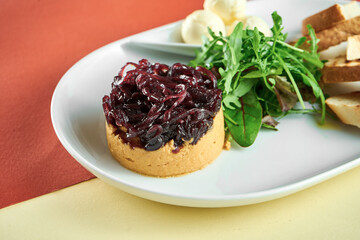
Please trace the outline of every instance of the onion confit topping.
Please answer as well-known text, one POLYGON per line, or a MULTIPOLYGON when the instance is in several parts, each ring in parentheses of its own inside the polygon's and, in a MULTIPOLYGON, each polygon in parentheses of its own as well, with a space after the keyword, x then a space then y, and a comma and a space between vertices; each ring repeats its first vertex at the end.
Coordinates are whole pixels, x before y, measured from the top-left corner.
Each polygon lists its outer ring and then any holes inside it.
POLYGON ((152 64, 147 59, 141 59, 138 64, 130 62, 125 65, 114 79, 110 96, 103 96, 103 108, 107 122, 116 128, 115 134, 118 134, 122 138, 124 142, 128 143, 133 147, 142 147, 149 151, 157 150, 172 139, 176 149, 180 149, 185 141, 191 141, 191 144, 196 144, 201 137, 212 127, 214 117, 219 110, 221 105, 221 90, 217 89, 217 80, 212 72, 202 67, 193 68, 179 63, 170 66, 158 63, 152 64), (126 69, 130 66, 134 67, 125 73, 126 69))

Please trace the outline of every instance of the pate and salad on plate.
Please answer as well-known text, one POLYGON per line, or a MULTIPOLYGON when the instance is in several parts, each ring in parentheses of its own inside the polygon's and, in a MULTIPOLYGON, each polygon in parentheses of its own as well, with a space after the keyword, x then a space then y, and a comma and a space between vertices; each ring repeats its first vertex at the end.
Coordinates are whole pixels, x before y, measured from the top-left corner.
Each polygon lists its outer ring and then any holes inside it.
POLYGON ((266 1, 224 0, 204 0, 204 9, 194 11, 183 21, 138 34, 108 45, 92 53, 73 66, 62 78, 53 95, 51 110, 54 129, 65 148, 87 169, 103 180, 127 192, 156 201, 178 205, 200 207, 214 207, 235 206, 265 201, 287 195, 325 180, 360 164, 360 130, 360 86, 356 83, 360 65, 360 9, 356 2, 342 4, 331 1, 317 1, 311 14, 301 7, 297 13, 302 19, 292 19, 292 26, 303 24, 301 37, 300 27, 290 30, 290 42, 286 33, 288 16, 282 18, 281 13, 304 5, 303 1, 297 1, 287 6, 278 0, 271 5, 274 11, 268 11, 266 1), (88 93, 102 100, 102 109, 92 105, 97 102, 76 89, 83 81, 88 81, 88 93), (177 41, 166 41, 166 35, 173 36, 176 31, 178 35, 177 41), (78 103, 71 105, 65 103, 75 99, 78 103), (143 39, 154 36, 148 43, 143 39), (69 80, 77 78, 77 83, 69 80))

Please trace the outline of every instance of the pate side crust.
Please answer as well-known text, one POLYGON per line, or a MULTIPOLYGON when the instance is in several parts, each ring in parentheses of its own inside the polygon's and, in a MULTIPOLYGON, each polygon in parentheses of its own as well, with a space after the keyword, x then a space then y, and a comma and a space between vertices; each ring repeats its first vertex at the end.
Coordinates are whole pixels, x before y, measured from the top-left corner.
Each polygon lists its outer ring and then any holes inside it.
POLYGON ((195 145, 191 145, 189 142, 185 142, 183 148, 182 147, 178 153, 173 153, 174 143, 172 140, 156 151, 147 151, 142 148, 132 148, 129 144, 125 144, 119 136, 114 134, 115 127, 106 123, 106 132, 109 149, 115 159, 123 166, 133 171, 146 175, 158 177, 168 177, 181 175, 196 171, 205 167, 213 161, 219 156, 223 149, 225 133, 224 132, 224 120, 222 110, 220 110, 216 115, 213 122, 213 126, 200 139, 195 145))

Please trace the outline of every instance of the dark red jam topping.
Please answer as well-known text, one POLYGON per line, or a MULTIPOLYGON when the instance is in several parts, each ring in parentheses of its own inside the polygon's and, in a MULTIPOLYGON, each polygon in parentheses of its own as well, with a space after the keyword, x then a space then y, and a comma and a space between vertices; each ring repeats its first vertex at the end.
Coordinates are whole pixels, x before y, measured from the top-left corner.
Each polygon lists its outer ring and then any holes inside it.
POLYGON ((190 144, 195 144, 207 131, 212 126, 214 117, 219 110, 221 105, 221 90, 217 89, 217 79, 211 71, 201 67, 192 68, 183 64, 177 63, 171 66, 159 63, 151 64, 147 59, 141 59, 138 64, 130 62, 125 65, 114 79, 110 96, 103 96, 103 108, 107 122, 118 129, 114 132, 122 138, 124 142, 128 143, 133 147, 141 147, 151 151, 158 149, 168 142, 173 139, 176 148, 175 151, 182 147, 184 141, 188 141, 192 140, 190 144), (131 70, 125 72, 129 66, 133 66, 131 70))

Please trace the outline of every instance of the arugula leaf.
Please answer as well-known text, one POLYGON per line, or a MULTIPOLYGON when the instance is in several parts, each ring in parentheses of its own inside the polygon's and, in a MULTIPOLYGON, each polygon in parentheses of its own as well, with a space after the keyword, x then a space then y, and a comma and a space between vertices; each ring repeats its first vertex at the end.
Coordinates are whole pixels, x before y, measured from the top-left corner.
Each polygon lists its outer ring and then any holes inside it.
POLYGON ((272 14, 272 18, 274 23, 272 28, 271 29, 272 32, 274 36, 277 36, 281 35, 282 29, 283 31, 282 23, 282 19, 275 10, 272 14))
POLYGON ((225 92, 230 93, 232 80, 238 71, 238 70, 240 63, 239 63, 242 56, 241 49, 242 51, 242 44, 243 24, 240 22, 235 28, 233 32, 229 37, 228 41, 224 44, 224 64, 226 67, 226 71, 224 71, 222 76, 225 80, 224 87, 225 92))
POLYGON ((241 104, 239 99, 252 89, 255 84, 257 83, 257 79, 251 79, 247 78, 249 79, 243 79, 237 87, 238 88, 234 89, 231 93, 224 96, 222 102, 224 106, 225 107, 229 109, 234 109, 235 106, 240 107, 241 107, 241 104))
POLYGON ((302 107, 305 108, 304 102, 302 98, 301 94, 298 88, 295 80, 290 70, 289 69, 288 65, 284 62, 282 58, 279 54, 275 54, 275 55, 278 59, 284 68, 284 69, 288 76, 296 93, 297 96, 302 107))
POLYGON ((242 48, 242 44, 243 24, 241 21, 239 24, 237 24, 233 32, 234 33, 229 36, 229 45, 231 52, 233 63, 233 65, 236 65, 242 57, 242 51, 241 53, 242 48))
POLYGON ((310 44, 310 48, 311 54, 316 55, 314 56, 319 56, 317 52, 318 48, 318 45, 317 44, 320 40, 316 38, 315 30, 314 30, 310 24, 308 24, 307 27, 310 38, 309 42, 310 44))
POLYGON ((298 39, 294 46, 296 48, 297 48, 304 44, 306 41, 307 40, 306 37, 302 37, 298 39))
POLYGON ((281 41, 285 41, 286 37, 287 36, 282 33, 283 28, 282 25, 282 19, 278 14, 276 11, 272 13, 272 17, 274 24, 270 31, 272 31, 274 40, 273 45, 273 51, 275 50, 277 41, 279 40, 281 41))
POLYGON ((323 66, 323 62, 319 59, 319 55, 312 53, 310 53, 304 50, 288 44, 284 42, 280 41, 278 41, 278 43, 288 48, 289 48, 286 54, 293 50, 291 53, 300 57, 314 65, 319 68, 322 68, 323 66))
POLYGON ((210 69, 216 69, 221 77, 217 83, 218 87, 223 93, 222 106, 225 118, 225 127, 227 134, 231 134, 232 138, 242 146, 250 146, 255 139, 261 125, 268 128, 276 128, 269 122, 265 121, 261 123, 262 116, 268 116, 269 120, 275 117, 283 117, 289 113, 308 112, 319 112, 315 107, 311 110, 305 108, 303 94, 309 99, 313 98, 317 99, 321 106, 322 122, 325 117, 325 98, 318 82, 321 75, 320 71, 324 64, 319 58, 316 35, 312 27, 308 26, 310 39, 300 38, 294 46, 286 43, 287 34, 283 34, 282 18, 276 12, 272 12, 273 25, 271 29, 273 36, 268 38, 256 28, 252 30, 243 28, 243 24, 239 23, 230 36, 217 35, 209 29, 210 39, 205 40, 201 50, 196 52, 196 58, 189 63, 194 67, 200 65, 210 69), (311 46, 306 50, 299 48, 304 42, 311 46), (293 109, 297 101, 301 104, 303 109, 293 109))

